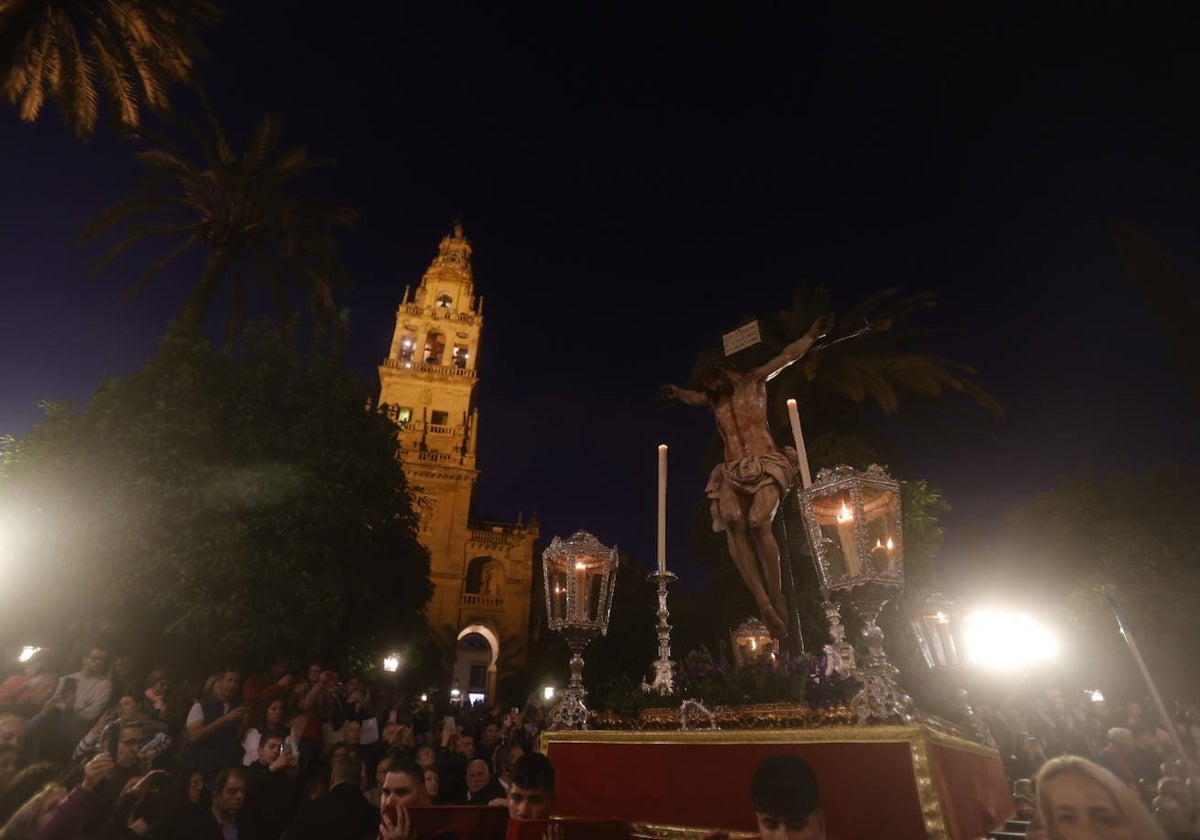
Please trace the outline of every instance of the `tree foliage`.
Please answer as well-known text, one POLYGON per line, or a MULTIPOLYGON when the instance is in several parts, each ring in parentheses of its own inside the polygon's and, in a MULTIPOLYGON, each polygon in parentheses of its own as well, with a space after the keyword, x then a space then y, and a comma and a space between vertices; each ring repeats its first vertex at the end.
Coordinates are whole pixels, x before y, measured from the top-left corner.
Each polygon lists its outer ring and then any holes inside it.
POLYGON ((1138 475, 1120 474, 1103 480, 1082 476, 1041 495, 1031 504, 1014 512, 1009 519, 1004 547, 1033 600, 1069 605, 1076 638, 1100 660, 1129 657, 1117 633, 1115 618, 1102 593, 1112 591, 1121 602, 1143 653, 1161 675, 1190 673, 1194 653, 1190 643, 1200 631, 1200 577, 1194 561, 1195 546, 1200 544, 1200 522, 1194 514, 1200 502, 1200 469, 1176 465, 1154 469, 1138 475))
POLYGON ((146 171, 132 194, 95 217, 82 232, 85 243, 119 228, 123 232, 96 263, 97 272, 131 248, 148 241, 169 240, 172 248, 143 272, 129 292, 131 298, 176 260, 191 252, 204 254, 204 265, 184 304, 183 315, 202 322, 209 315, 220 292, 226 291, 229 301, 225 319, 225 347, 229 348, 240 330, 249 297, 259 291, 272 300, 280 323, 287 321, 297 296, 305 301, 318 323, 328 324, 334 311, 333 287, 347 278, 339 260, 335 229, 356 223, 356 210, 295 194, 294 181, 331 161, 312 158, 302 146, 280 152, 280 118, 272 115, 262 118, 244 152, 236 154, 210 111, 207 130, 191 129, 203 155, 196 162, 177 144, 163 137, 162 147, 137 153, 146 171))
POLYGON ((366 410, 369 390, 344 370, 339 352, 295 353, 288 331, 249 329, 232 357, 214 351, 191 323, 181 322, 167 332, 156 357, 126 381, 105 381, 84 410, 51 405, 46 419, 23 438, 5 440, 0 463, 0 511, 9 534, 8 555, 14 573, 6 586, 3 614, 11 625, 51 635, 106 628, 144 641, 164 636, 227 655, 339 655, 411 641, 415 646, 426 629, 424 609, 431 595, 428 552, 417 543, 411 492, 396 456, 397 428, 384 415, 366 410))
POLYGON ((92 136, 98 116, 101 86, 110 97, 119 124, 128 131, 140 127, 142 105, 163 113, 169 108, 168 90, 172 82, 193 80, 196 61, 204 55, 198 36, 200 29, 221 19, 221 10, 208 0, 1 0, 0 5, 0 92, 18 107, 22 120, 36 121, 47 98, 55 100, 63 116, 82 140, 92 136))

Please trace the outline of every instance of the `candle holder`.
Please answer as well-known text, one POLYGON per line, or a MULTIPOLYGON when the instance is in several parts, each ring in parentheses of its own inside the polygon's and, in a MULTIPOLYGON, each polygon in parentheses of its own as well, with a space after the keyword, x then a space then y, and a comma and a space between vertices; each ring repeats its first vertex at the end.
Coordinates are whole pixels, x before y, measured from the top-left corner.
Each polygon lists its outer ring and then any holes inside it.
MULTIPOLYGON (((821 470, 812 486, 800 494, 800 503, 824 600, 838 607, 847 606, 862 622, 867 655, 864 664, 853 671, 863 686, 850 705, 860 726, 873 719, 910 721, 912 700, 896 683, 897 670, 888 660, 883 644, 884 636, 876 622, 884 605, 903 589, 904 575, 899 484, 874 464, 864 472, 845 466, 821 470)), ((826 608, 834 650, 845 641, 838 609, 826 608)))
POLYGON ((647 575, 647 580, 657 583, 658 608, 657 613, 658 659, 654 661, 655 675, 650 689, 662 695, 672 694, 674 690, 673 684, 674 676, 674 664, 671 660, 669 612, 667 605, 668 584, 677 580, 677 575, 664 569, 647 575))
POLYGON ((604 546, 592 534, 579 530, 566 541, 556 537, 543 553, 543 565, 548 627, 562 636, 571 652, 570 664, 571 675, 561 702, 549 712, 549 729, 587 729, 589 712, 584 702, 587 693, 583 685, 583 651, 591 641, 607 632, 618 559, 617 549, 604 546))

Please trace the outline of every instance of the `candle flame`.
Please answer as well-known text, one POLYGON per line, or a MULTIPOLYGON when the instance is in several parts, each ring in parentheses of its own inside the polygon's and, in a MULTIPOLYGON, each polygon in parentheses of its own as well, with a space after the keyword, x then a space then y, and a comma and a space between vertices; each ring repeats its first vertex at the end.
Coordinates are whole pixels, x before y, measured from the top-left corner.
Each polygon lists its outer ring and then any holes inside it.
POLYGON ((894 544, 893 540, 890 536, 886 543, 886 547, 888 551, 892 551, 894 548, 894 544))
POLYGON ((587 568, 585 563, 582 561, 578 561, 575 565, 575 570, 584 570, 587 568))
POLYGON ((836 518, 839 523, 853 521, 853 515, 851 511, 844 500, 841 505, 841 509, 836 518))
POLYGON ((757 648, 757 640, 751 637, 750 642, 750 646, 751 650, 756 650, 757 648))

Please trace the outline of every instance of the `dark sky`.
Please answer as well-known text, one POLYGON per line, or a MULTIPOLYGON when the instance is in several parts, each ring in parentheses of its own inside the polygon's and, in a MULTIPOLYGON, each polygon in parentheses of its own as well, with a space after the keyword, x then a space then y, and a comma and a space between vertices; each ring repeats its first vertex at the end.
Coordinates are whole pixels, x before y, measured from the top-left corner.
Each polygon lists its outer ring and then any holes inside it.
MULTIPOLYGON (((691 504, 703 493, 702 458, 712 419, 696 409, 649 410, 656 385, 685 378, 695 354, 748 316, 786 308, 798 282, 826 284, 843 310, 877 289, 935 290, 942 303, 926 322, 957 330, 928 349, 979 368, 978 381, 1005 404, 1004 420, 898 433, 908 478, 928 478, 954 504, 943 567, 953 585, 986 554, 1006 511, 1087 465, 1100 474, 1170 459, 1197 462, 1196 417, 1144 299, 1123 269, 1107 232, 1113 217, 1125 218, 1156 241, 1187 276, 1196 277, 1200 128, 1195 102, 1200 22, 1187 4, 1038 4, 932 10, 933 4, 466 4, 450 2, 315 5, 237 2, 205 39, 213 55, 201 67, 217 112, 238 139, 268 110, 285 116, 284 140, 339 161, 310 180, 313 191, 360 208, 363 222, 343 242, 354 285, 339 298, 352 314, 353 361, 367 377, 385 354, 404 285, 416 283, 458 212, 475 247, 477 292, 485 297, 481 374, 480 515, 505 520, 537 510, 546 539, 584 528, 653 562, 656 444, 671 445, 671 564, 685 569, 691 504)), ((127 191, 137 175, 133 144, 100 131, 91 144, 78 143, 53 110, 29 127, 7 105, 0 113, 0 254, 5 295, 0 322, 0 433, 21 433, 38 419, 38 399, 85 399, 103 375, 125 376, 147 358, 190 281, 184 266, 131 305, 121 300, 138 257, 93 278, 88 269, 100 250, 75 245, 84 221, 127 191)))

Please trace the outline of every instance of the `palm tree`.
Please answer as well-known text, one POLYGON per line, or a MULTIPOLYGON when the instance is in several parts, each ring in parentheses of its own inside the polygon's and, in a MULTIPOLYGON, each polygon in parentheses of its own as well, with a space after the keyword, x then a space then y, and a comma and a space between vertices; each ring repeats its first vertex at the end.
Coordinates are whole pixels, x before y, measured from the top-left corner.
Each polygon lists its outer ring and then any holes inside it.
POLYGON ((184 316, 203 323, 223 286, 231 298, 226 318, 225 345, 228 350, 240 329, 249 292, 255 287, 273 297, 279 317, 286 318, 292 312, 292 298, 301 295, 319 320, 333 311, 332 287, 345 278, 338 260, 333 227, 353 225, 358 214, 352 209, 292 195, 292 181, 329 161, 309 157, 304 147, 278 153, 280 122, 276 115, 262 118, 244 154, 236 155, 210 112, 208 132, 192 130, 203 151, 202 163, 193 162, 173 144, 141 152, 136 156, 147 169, 132 195, 100 214, 88 224, 82 236, 84 243, 109 230, 124 226, 124 234, 96 263, 98 272, 132 246, 162 236, 180 241, 139 276, 127 295, 134 298, 151 279, 188 252, 206 251, 205 264, 183 307, 184 316))
MULTIPOLYGON (((781 373, 772 387, 772 429, 788 429, 785 400, 791 396, 799 400, 806 430, 848 432, 868 421, 855 405, 871 402, 886 416, 899 415, 903 396, 911 409, 922 403, 983 412, 996 417, 1004 413, 999 401, 973 380, 977 371, 970 366, 915 349, 941 331, 913 324, 916 317, 938 305, 935 293, 922 292, 904 296, 895 288, 876 292, 846 312, 838 312, 838 323, 848 328, 869 327, 865 334, 815 350, 781 373)), ((803 333, 816 318, 832 310, 828 288, 802 286, 796 289, 791 307, 761 322, 764 344, 780 344, 803 333)))
POLYGON ((98 81, 111 97, 121 126, 129 131, 139 128, 141 104, 163 113, 169 108, 168 87, 174 81, 192 81, 195 61, 204 53, 197 37, 199 29, 220 19, 221 9, 207 0, 0 0, 0 93, 17 106, 23 121, 36 121, 48 96, 56 101, 65 119, 83 140, 92 136, 98 113, 98 81))

